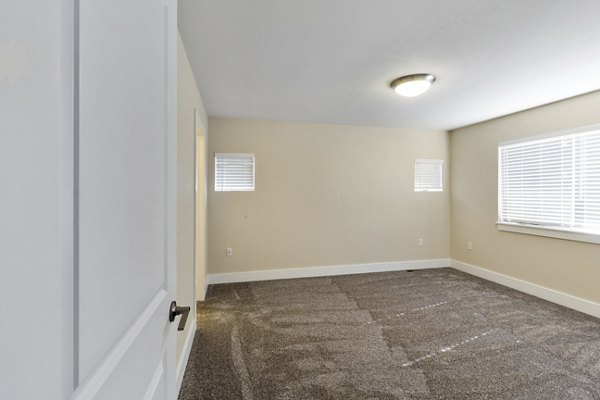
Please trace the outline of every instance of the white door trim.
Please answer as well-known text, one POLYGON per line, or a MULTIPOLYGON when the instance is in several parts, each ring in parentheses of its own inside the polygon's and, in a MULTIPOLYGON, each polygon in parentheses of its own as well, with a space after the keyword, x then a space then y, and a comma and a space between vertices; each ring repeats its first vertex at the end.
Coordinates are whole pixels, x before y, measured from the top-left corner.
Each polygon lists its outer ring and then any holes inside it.
MULTIPOLYGON (((194 175, 194 182, 195 186, 194 197, 194 297, 195 301, 204 301, 208 285, 208 277, 205 270, 204 283, 204 289, 197 286, 197 276, 199 268, 196 257, 197 251, 197 228, 198 222, 197 217, 198 195, 201 189, 204 199, 204 208, 205 222, 207 217, 207 203, 208 199, 207 192, 207 173, 208 169, 207 160, 207 130, 198 110, 194 107, 194 164, 195 168, 194 175), (203 180, 204 184, 203 188, 198 188, 198 140, 197 129, 200 129, 204 142, 204 171, 205 175, 203 180)), ((207 246, 208 230, 206 222, 204 228, 204 247, 205 251, 204 256, 204 264, 206 269, 207 263, 207 246)), ((194 309, 195 312, 195 304, 194 309)))
POLYGON ((163 363, 160 363, 157 368, 148 387, 148 389, 144 395, 143 400, 152 400, 154 397, 158 388, 160 382, 164 377, 164 368, 163 363))
POLYGON ((195 335, 196 329, 196 320, 195 315, 189 317, 190 326, 189 329, 181 356, 177 366, 176 379, 177 389, 178 393, 180 391, 183 379, 189 359, 195 335))

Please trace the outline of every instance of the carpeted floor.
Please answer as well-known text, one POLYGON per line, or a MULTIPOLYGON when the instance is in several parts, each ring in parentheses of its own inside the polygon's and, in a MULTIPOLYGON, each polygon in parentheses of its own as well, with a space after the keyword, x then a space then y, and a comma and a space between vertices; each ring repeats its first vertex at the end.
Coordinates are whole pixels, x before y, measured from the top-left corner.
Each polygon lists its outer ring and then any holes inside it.
POLYGON ((197 331, 179 400, 239 400, 404 399, 503 399, 507 400, 530 399, 600 399, 600 320, 448 268, 440 269, 394 272, 220 285, 210 286, 206 302, 199 303, 197 331))

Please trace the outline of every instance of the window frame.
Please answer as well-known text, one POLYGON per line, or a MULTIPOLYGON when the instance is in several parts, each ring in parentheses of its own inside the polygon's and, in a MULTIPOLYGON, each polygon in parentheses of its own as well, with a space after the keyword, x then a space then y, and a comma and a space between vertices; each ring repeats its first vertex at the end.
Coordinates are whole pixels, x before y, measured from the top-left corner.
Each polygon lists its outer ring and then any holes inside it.
POLYGON ((497 176, 498 180, 497 193, 497 201, 498 199, 497 212, 498 212, 496 226, 499 231, 511 232, 530 235, 554 238, 596 244, 600 244, 600 232, 592 230, 552 226, 548 225, 528 223, 510 222, 502 221, 502 182, 501 155, 500 157, 501 147, 510 145, 535 141, 600 130, 600 124, 594 124, 576 128, 546 133, 507 141, 499 142, 497 148, 497 176))

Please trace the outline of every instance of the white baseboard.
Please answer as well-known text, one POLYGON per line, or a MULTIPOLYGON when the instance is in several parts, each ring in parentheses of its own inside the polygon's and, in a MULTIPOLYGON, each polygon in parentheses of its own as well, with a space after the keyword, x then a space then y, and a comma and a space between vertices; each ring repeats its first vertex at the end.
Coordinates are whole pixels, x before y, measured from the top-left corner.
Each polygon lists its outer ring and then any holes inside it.
POLYGON ((600 318, 600 304, 573 296, 568 294, 505 275, 483 268, 452 259, 450 265, 454 268, 464 272, 511 288, 543 299, 584 313, 595 317, 600 318))
POLYGON ((207 283, 211 284, 244 282, 284 279, 329 276, 366 273, 415 269, 441 268, 450 266, 450 259, 432 259, 430 260, 420 260, 374 263, 330 266, 297 268, 289 268, 227 273, 211 274, 207 275, 207 283))
POLYGON ((206 275, 203 284, 198 286, 198 291, 196 294, 196 301, 204 301, 206 298, 206 296, 208 288, 208 278, 206 275))
POLYGON ((200 301, 204 301, 208 292, 209 281, 209 277, 207 276, 205 277, 204 290, 203 296, 200 300, 199 298, 200 301))
POLYGON ((195 313, 188 318, 191 318, 191 322, 186 339, 181 357, 177 364, 176 376, 177 394, 180 391, 183 379, 187 364, 189 359, 196 330, 196 320, 195 307, 190 311, 195 313))
POLYGON ((345 265, 299 268, 289 268, 213 274, 207 274, 206 285, 211 284, 260 281, 299 278, 318 277, 376 272, 408 270, 409 269, 421 269, 451 267, 464 272, 511 288, 578 311, 600 318, 600 304, 509 276, 498 273, 481 267, 472 265, 453 259, 432 259, 430 260, 419 260, 345 265))

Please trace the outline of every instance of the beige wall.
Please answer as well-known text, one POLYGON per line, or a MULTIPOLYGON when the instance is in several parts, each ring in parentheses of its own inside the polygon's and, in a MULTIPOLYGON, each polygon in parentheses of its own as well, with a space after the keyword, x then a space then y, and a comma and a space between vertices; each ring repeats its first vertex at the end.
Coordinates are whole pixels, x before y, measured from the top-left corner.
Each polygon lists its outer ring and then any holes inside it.
POLYGON ((450 135, 452 161, 451 176, 452 184, 451 199, 452 221, 452 257, 464 262, 592 301, 600 302, 600 245, 498 231, 495 224, 497 220, 497 147, 499 142, 549 132, 583 126, 600 122, 600 92, 586 95, 457 130, 450 135), (466 241, 473 241, 473 251, 466 250, 466 241))
POLYGON ((450 253, 449 234, 449 198, 447 174, 445 181, 446 190, 442 193, 414 193, 414 158, 438 158, 448 161, 448 134, 444 132, 280 122, 210 118, 208 189, 208 273, 221 273, 273 269, 427 259, 448 258, 450 253), (214 192, 214 157, 214 152, 241 152, 256 153, 256 192, 214 192), (226 247, 233 247, 233 257, 226 257, 226 247), (424 238, 424 247, 417 246, 418 238, 424 238))
POLYGON ((179 305, 188 305, 192 307, 192 314, 187 324, 185 332, 178 332, 177 341, 177 358, 180 358, 194 315, 195 306, 194 301, 194 291, 195 287, 194 276, 194 225, 195 155, 194 138, 196 134, 195 121, 195 110, 198 110, 205 127, 207 116, 180 36, 178 42, 178 169, 177 230, 177 301, 179 305))

